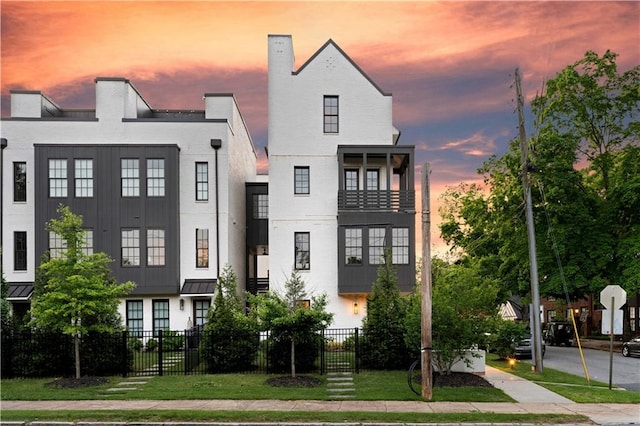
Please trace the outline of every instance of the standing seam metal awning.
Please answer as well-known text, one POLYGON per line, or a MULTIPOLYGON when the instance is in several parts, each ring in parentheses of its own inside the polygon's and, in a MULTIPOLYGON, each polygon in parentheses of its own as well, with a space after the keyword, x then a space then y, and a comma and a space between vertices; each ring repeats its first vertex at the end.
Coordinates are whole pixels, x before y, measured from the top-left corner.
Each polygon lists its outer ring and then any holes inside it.
POLYGON ((23 283, 13 282, 8 282, 9 286, 7 298, 8 301, 25 301, 29 300, 33 292, 34 288, 34 283, 28 282, 23 283))
POLYGON ((209 279, 185 279, 184 283, 181 290, 181 295, 209 295, 214 293, 215 287, 217 281, 214 277, 209 279))

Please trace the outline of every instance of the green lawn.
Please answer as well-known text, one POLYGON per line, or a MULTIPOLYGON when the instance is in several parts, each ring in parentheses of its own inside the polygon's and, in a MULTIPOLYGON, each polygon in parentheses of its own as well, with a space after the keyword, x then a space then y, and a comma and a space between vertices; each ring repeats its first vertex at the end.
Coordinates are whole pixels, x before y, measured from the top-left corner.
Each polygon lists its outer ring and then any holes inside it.
POLYGON ((504 360, 499 360, 495 354, 489 354, 486 359, 486 364, 493 367, 529 380, 578 403, 640 403, 640 392, 627 391, 623 390, 609 390, 608 384, 595 381, 587 382, 585 378, 549 368, 545 367, 541 373, 533 372, 529 362, 517 362, 514 368, 510 368, 504 360))

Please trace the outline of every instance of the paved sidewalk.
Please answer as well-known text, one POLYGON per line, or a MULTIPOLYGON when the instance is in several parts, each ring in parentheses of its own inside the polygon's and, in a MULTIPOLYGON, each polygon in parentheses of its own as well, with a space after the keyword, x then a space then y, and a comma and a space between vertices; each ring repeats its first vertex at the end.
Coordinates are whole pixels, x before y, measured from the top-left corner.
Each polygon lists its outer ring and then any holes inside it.
MULTIPOLYGON (((132 400, 49 401, 1 401, 0 410, 154 410, 161 409, 184 410, 225 410, 240 411, 244 410, 263 411, 360 411, 383 412, 450 413, 484 412, 489 413, 540 413, 579 414, 587 416, 594 423, 600 425, 640 425, 640 405, 628 404, 581 404, 575 403, 536 384, 487 366, 485 378, 496 387, 502 390, 518 402, 509 403, 393 401, 315 401, 303 400, 295 401, 273 400, 168 400, 164 401, 132 400)), ((22 424, 0 422, 0 424, 15 425, 22 424)), ((70 424, 71 423, 55 423, 59 426, 70 424)))

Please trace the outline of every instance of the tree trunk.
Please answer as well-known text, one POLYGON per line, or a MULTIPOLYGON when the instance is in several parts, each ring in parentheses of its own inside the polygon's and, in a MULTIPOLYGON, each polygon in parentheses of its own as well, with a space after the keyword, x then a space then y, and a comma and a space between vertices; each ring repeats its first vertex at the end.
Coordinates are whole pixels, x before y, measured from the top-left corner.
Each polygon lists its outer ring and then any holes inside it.
POLYGON ((295 342, 293 336, 291 339, 291 360, 290 358, 291 366, 291 375, 292 377, 296 377, 295 358, 295 342))
POLYGON ((80 338, 79 334, 75 334, 74 337, 74 344, 75 366, 75 377, 79 379, 81 377, 80 366, 80 348, 79 346, 80 342, 80 338))

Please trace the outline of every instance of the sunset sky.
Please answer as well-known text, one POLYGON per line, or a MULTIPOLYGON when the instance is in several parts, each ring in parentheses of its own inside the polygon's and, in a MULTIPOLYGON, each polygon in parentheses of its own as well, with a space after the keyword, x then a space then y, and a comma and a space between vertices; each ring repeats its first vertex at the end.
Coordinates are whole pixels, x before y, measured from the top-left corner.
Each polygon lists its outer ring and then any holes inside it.
POLYGON ((266 171, 267 99, 267 34, 292 34, 297 69, 329 39, 333 39, 382 89, 393 94, 393 122, 402 133, 400 144, 416 145, 416 169, 426 162, 430 162, 434 248, 436 252, 443 250, 437 231, 439 197, 445 187, 480 180, 475 170, 492 154, 502 155, 509 141, 518 136, 513 69, 520 67, 527 101, 540 91, 545 81, 592 49, 601 55, 608 49, 617 52, 620 72, 640 64, 640 2, 432 2, 428 1, 356 2, 271 2, 229 2, 207 1, 185 2, 144 1, 130 2, 47 2, 1 1, 1 85, 2 117, 9 116, 9 89, 40 90, 64 108, 95 108, 95 77, 123 77, 129 79, 154 109, 204 109, 203 93, 234 92, 259 153, 260 170, 266 171))

